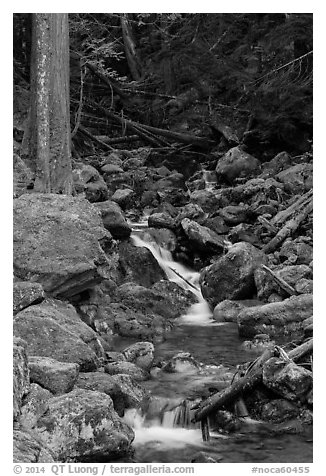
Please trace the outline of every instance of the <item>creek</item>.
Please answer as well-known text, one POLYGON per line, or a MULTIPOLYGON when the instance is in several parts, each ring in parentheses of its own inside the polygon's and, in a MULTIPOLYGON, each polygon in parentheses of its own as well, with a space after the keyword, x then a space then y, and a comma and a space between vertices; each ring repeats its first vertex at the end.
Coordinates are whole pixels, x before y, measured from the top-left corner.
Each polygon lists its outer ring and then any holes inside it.
MULTIPOLYGON (((230 376, 236 372, 236 365, 253 360, 258 356, 257 352, 245 349, 242 342, 239 338, 236 325, 232 323, 216 323, 212 318, 211 310, 201 294, 198 273, 174 261, 170 251, 159 246, 153 238, 149 239, 146 233, 146 221, 133 225, 133 233, 131 238, 135 246, 141 246, 149 249, 169 279, 195 295, 198 302, 190 307, 187 313, 178 319, 165 341, 155 345, 155 361, 166 361, 179 352, 189 352, 200 364, 200 370, 185 366, 175 373, 159 371, 148 381, 142 383, 150 392, 153 397, 146 412, 134 409, 126 410, 125 421, 133 427, 135 433, 133 462, 159 462, 166 463, 189 462, 199 457, 202 452, 223 463, 249 462, 284 463, 300 463, 312 461, 312 433, 286 434, 272 432, 266 424, 261 424, 249 419, 240 432, 223 435, 218 432, 211 432, 211 441, 203 443, 199 425, 191 423, 194 401, 228 385, 230 376)), ((136 340, 118 338, 116 342, 117 350, 122 349, 136 340)))

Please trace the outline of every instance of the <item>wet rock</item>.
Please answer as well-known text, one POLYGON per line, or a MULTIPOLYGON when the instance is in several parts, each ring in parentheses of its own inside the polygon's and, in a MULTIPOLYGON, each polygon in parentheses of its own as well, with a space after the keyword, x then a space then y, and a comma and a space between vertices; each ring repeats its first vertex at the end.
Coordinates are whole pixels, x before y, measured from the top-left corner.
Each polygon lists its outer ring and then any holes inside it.
POLYGON ((218 429, 228 433, 234 432, 240 430, 241 425, 237 417, 234 416, 231 412, 224 410, 220 410, 216 412, 216 415, 214 419, 214 423, 218 429))
POLYGON ((236 178, 243 177, 249 177, 250 175, 257 174, 260 170, 260 164, 259 160, 243 151, 240 147, 234 147, 227 152, 224 156, 220 158, 218 162, 215 170, 216 170, 217 177, 231 184, 236 178))
POLYGON ((143 404, 147 397, 147 393, 130 375, 124 374, 109 375, 108 373, 98 372, 92 372, 88 373, 80 373, 75 387, 104 393, 110 396, 113 402, 115 410, 121 418, 127 408, 140 408, 143 404))
POLYGON ((51 392, 43 388, 36 383, 32 383, 30 386, 29 391, 27 395, 24 399, 23 405, 21 409, 21 415, 19 419, 19 422, 22 428, 27 429, 31 429, 35 426, 37 421, 48 409, 48 402, 53 396, 51 392))
POLYGON ((157 228, 165 228, 170 229, 172 230, 176 228, 176 223, 174 219, 167 213, 161 212, 163 213, 154 213, 148 217, 148 224, 150 227, 157 228))
POLYGON ((211 229, 200 225, 195 221, 191 220, 185 217, 181 222, 181 226, 187 237, 195 246, 202 250, 214 252, 221 252, 224 250, 225 246, 224 240, 211 229))
POLYGON ((301 164, 298 164, 288 168, 277 174, 275 178, 280 182, 284 184, 285 191, 292 195, 304 193, 308 191, 312 188, 313 165, 309 163, 305 163, 301 164))
POLYGON ((284 399, 279 399, 277 400, 272 400, 266 403, 262 406, 261 413, 261 418, 266 421, 273 423, 280 423, 293 418, 297 418, 300 414, 301 408, 289 401, 284 399))
POLYGON ((42 285, 38 283, 27 282, 23 281, 18 282, 14 282, 13 287, 13 309, 14 313, 16 313, 32 304, 34 304, 44 301, 45 295, 42 285))
POLYGON ((138 342, 128 347, 123 350, 123 354, 126 360, 133 363, 146 371, 150 370, 153 364, 154 358, 154 345, 150 342, 138 342))
POLYGON ((118 204, 108 199, 107 201, 99 203, 95 205, 99 210, 101 214, 103 222, 104 227, 111 233, 113 237, 117 239, 128 238, 131 233, 131 227, 128 225, 118 204))
POLYGON ((135 193, 132 189, 126 188, 124 189, 117 189, 111 197, 111 200, 115 202, 123 209, 130 207, 133 202, 135 198, 135 193))
POLYGON ((119 253, 119 263, 123 281, 133 281, 142 286, 149 287, 156 282, 166 277, 164 272, 152 254, 151 251, 144 247, 137 247, 128 241, 120 242, 118 247, 119 253))
POLYGON ((50 450, 45 446, 47 445, 41 443, 38 438, 36 440, 27 430, 14 430, 13 435, 13 463, 52 463, 56 461, 50 450))
POLYGON ((106 364, 104 368, 106 373, 110 375, 123 374, 130 375, 131 378, 136 381, 144 381, 149 379, 149 373, 143 369, 131 362, 123 361, 118 362, 110 362, 106 364))
POLYGON ((162 367, 162 370, 169 373, 180 373, 197 372, 200 368, 199 364, 193 357, 190 353, 186 352, 180 352, 172 357, 170 361, 162 367))
POLYGON ((269 388, 282 397, 291 401, 303 401, 305 397, 312 387, 312 372, 296 364, 292 361, 286 362, 277 358, 273 357, 266 362, 263 367, 263 382, 265 386, 269 388))
POLYGON ((85 193, 85 198, 91 202, 105 201, 108 197, 108 188, 105 182, 99 173, 95 168, 90 165, 75 162, 73 172, 73 180, 74 186, 76 193, 85 193))
POLYGON ((30 384, 29 377, 29 373, 27 355, 26 348, 27 350, 27 344, 21 339, 15 337, 13 344, 13 419, 16 420, 19 416, 21 411, 22 401, 23 397, 28 393, 30 384))
POLYGON ((241 310, 238 316, 238 327, 239 335, 245 337, 252 337, 256 334, 263 333, 267 333, 270 335, 281 334, 285 334, 303 329, 303 321, 312 315, 313 299, 311 294, 297 296, 293 296, 280 302, 275 302, 241 310))
MULTIPOLYGON (((80 369, 84 371, 91 371, 96 369, 99 365, 99 360, 96 354, 77 334, 73 332, 56 320, 59 313, 50 306, 36 305, 38 306, 31 306, 16 315, 13 326, 14 335, 20 337, 26 341, 27 345, 28 354, 32 356, 40 356, 52 358, 62 362, 76 363, 80 365, 80 369)), ((80 321, 81 327, 84 324, 80 321)))
POLYGON ((134 436, 132 429, 121 420, 114 410, 111 398, 103 393, 81 389, 76 389, 72 392, 50 399, 48 413, 38 420, 35 430, 40 439, 54 454, 56 460, 64 462, 69 461, 85 462, 89 461, 110 460, 124 455, 130 450, 130 446, 134 436))
POLYGON ((66 393, 72 390, 78 377, 79 369, 79 365, 74 363, 68 363, 60 362, 51 358, 32 356, 29 359, 30 381, 40 385, 54 394, 59 394, 66 393))
POLYGON ((211 265, 202 270, 200 278, 200 284, 203 296, 213 308, 218 303, 226 299, 233 300, 251 298, 254 294, 256 290, 254 280, 254 272, 261 264, 266 263, 267 259, 264 253, 248 243, 240 242, 229 247, 228 253, 220 258, 211 265))
MULTIPOLYGON (((264 301, 267 301, 271 294, 276 292, 282 297, 288 297, 288 293, 287 293, 282 289, 280 287, 271 276, 262 269, 257 267, 254 274, 255 284, 256 285, 258 298, 264 301)), ((299 281, 303 278, 309 278, 312 276, 310 268, 306 265, 300 265, 288 266, 280 265, 273 268, 272 269, 278 277, 282 279, 287 283, 294 288, 299 281)))
POLYGON ((243 346, 246 350, 252 350, 257 351, 261 353, 263 350, 268 349, 272 349, 275 345, 275 341, 271 340, 270 336, 266 334, 258 334, 253 337, 253 340, 249 341, 244 341, 243 346))
POLYGON ((157 250, 158 245, 165 250, 172 252, 176 250, 177 244, 177 237, 175 233, 171 229, 163 228, 147 228, 146 230, 142 231, 139 235, 143 240, 151 244, 157 250))
POLYGON ((291 264, 295 264, 299 265, 303 264, 308 266, 312 260, 313 256, 313 250, 312 246, 308 244, 301 241, 293 240, 289 239, 284 242, 279 252, 279 257, 282 262, 288 260, 291 264))
POLYGON ((224 300, 216 305, 213 312, 213 319, 218 322, 232 322, 237 323, 237 318, 241 310, 249 307, 261 305, 261 301, 252 299, 244 300, 239 301, 233 300, 224 300))
POLYGON ((219 210, 219 215, 224 219, 225 223, 229 226, 235 226, 241 223, 251 221, 253 218, 253 213, 247 205, 229 205, 219 210))
POLYGON ((156 293, 164 296, 166 300, 167 306, 174 310, 173 314, 171 314, 171 318, 180 316, 186 312, 191 305, 197 302, 197 298, 191 291, 184 289, 174 282, 165 280, 161 280, 153 285, 151 288, 152 291, 156 293))
POLYGON ((87 200, 66 195, 33 193, 35 194, 23 195, 14 201, 14 263, 15 275, 19 278, 41 283, 46 292, 65 297, 70 297, 85 289, 90 288, 102 280, 108 271, 108 259, 101 246, 107 247, 112 238, 104 228, 99 215, 93 206, 87 200))

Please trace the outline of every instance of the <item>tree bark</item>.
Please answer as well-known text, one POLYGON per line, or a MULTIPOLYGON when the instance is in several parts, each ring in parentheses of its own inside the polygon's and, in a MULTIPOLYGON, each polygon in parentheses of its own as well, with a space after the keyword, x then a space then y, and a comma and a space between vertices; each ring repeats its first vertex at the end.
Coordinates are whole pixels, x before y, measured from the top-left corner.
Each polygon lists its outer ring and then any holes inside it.
POLYGON ((35 179, 34 190, 39 192, 72 194, 72 176, 70 130, 69 85, 69 39, 68 14, 58 14, 38 13, 33 15, 31 74, 31 99, 30 122, 26 135, 24 148, 29 157, 29 161, 35 173, 35 179))
POLYGON ((120 17, 124 45, 126 57, 131 75, 134 81, 138 81, 141 76, 141 71, 140 64, 139 60, 137 56, 135 45, 132 34, 130 25, 128 19, 128 14, 122 13, 120 17))

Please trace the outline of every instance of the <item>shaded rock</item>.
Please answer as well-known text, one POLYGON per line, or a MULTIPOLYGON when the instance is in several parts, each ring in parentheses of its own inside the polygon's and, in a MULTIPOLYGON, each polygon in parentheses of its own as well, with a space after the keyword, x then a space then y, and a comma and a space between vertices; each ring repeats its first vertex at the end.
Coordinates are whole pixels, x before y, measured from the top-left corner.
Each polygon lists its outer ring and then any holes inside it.
POLYGON ((48 413, 40 418, 35 429, 39 437, 55 455, 55 459, 61 461, 76 461, 81 462, 110 460, 124 455, 130 450, 130 446, 134 436, 132 429, 121 420, 114 410, 111 398, 103 393, 81 389, 76 389, 69 393, 50 399, 48 413))
POLYGON ((211 265, 202 270, 200 278, 200 284, 203 296, 213 308, 218 303, 226 299, 233 300, 251 298, 255 293, 254 272, 261 264, 266 263, 267 259, 264 253, 248 243, 240 242, 229 247, 228 253, 220 258, 211 265))
POLYGON ((28 193, 28 189, 34 181, 35 175, 30 168, 18 154, 14 153, 13 156, 13 198, 17 198, 22 195, 28 193))
POLYGON ((21 410, 22 400, 29 390, 30 383, 29 378, 29 373, 27 355, 26 348, 27 350, 27 344, 21 339, 15 337, 13 344, 13 419, 15 420, 19 417, 21 410))
POLYGON ((144 381, 149 379, 149 373, 143 369, 131 362, 125 361, 118 362, 110 362, 105 365, 104 369, 106 373, 110 375, 123 374, 130 375, 131 378, 136 381, 144 381))
POLYGON ((237 318, 241 310, 250 307, 261 305, 261 301, 252 299, 244 300, 239 301, 233 300, 224 300, 216 305, 213 312, 213 319, 218 322, 232 322, 237 323, 237 318))
POLYGON ((180 352, 172 357, 169 362, 162 367, 163 371, 170 373, 198 372, 200 368, 199 364, 193 357, 190 353, 186 352, 180 352))
POLYGON ((29 391, 27 395, 24 399, 23 405, 21 409, 21 415, 19 419, 19 422, 22 428, 28 429, 32 429, 36 424, 37 420, 48 410, 48 402, 53 396, 51 392, 43 388, 39 385, 35 383, 31 383, 29 391))
POLYGON ((88 373, 80 373, 76 383, 76 387, 104 393, 110 396, 113 402, 115 411, 122 417, 126 409, 131 408, 138 408, 142 406, 147 396, 147 392, 129 375, 124 374, 110 375, 108 373, 98 372, 92 372, 88 373))
POLYGON ((151 189, 154 191, 164 191, 169 188, 173 188, 182 189, 185 187, 185 179, 182 173, 175 172, 166 177, 162 178, 158 180, 152 185, 151 189))
POLYGON ((117 239, 126 238, 130 236, 131 232, 131 228, 126 221, 120 208, 118 204, 110 200, 109 200, 95 204, 96 208, 98 208, 101 214, 102 219, 104 227, 111 233, 113 237, 117 239))
POLYGON ((230 230, 229 226, 226 225, 224 220, 222 217, 218 216, 213 216, 215 217, 212 217, 202 221, 201 224, 209 228, 218 234, 227 234, 230 230))
POLYGON ((214 452, 214 458, 210 455, 209 454, 204 452, 200 452, 198 456, 191 460, 191 463, 217 463, 223 459, 223 457, 218 457, 216 460, 216 455, 214 452))
POLYGON ((300 414, 301 410, 298 406, 291 402, 287 400, 283 399, 279 399, 277 400, 272 400, 266 403, 262 406, 261 413, 261 418, 266 421, 273 423, 280 423, 290 419, 298 417, 300 414))
POLYGON ((148 217, 148 225, 151 227, 156 228, 160 228, 175 229, 176 225, 176 223, 174 219, 168 214, 164 212, 160 213, 154 213, 148 217))
POLYGON ((219 214, 224 220, 226 224, 230 226, 234 226, 247 221, 252 221, 253 217, 253 213, 247 205, 229 205, 219 210, 219 214))
POLYGON ((191 193, 189 198, 191 202, 196 204, 200 206, 204 211, 210 213, 214 212, 223 207, 228 205, 228 199, 219 192, 218 191, 204 190, 198 190, 191 193))
POLYGON ((95 168, 90 165, 75 162, 73 172, 73 180, 74 186, 76 193, 85 193, 85 198, 91 202, 105 201, 108 197, 108 188, 105 182, 99 173, 95 168))
POLYGON ((249 243, 257 247, 261 248, 262 244, 257 236, 257 230, 256 226, 245 223, 242 223, 232 228, 232 229, 228 235, 228 239, 233 243, 236 243, 241 241, 249 243))
POLYGON ((260 164, 259 160, 243 151, 240 147, 234 147, 227 152, 224 156, 220 158, 218 162, 215 170, 218 178, 231 183, 237 178, 242 177, 247 177, 254 174, 258 173, 260 169, 260 164))
POLYGON ((35 439, 28 431, 24 430, 14 430, 13 435, 13 463, 52 463, 56 461, 56 460, 49 449, 46 446, 39 442, 39 439, 35 439))
POLYGON ((298 194, 304 193, 311 189, 313 184, 312 181, 313 169, 313 165, 309 163, 301 163, 288 168, 277 174, 275 178, 280 182, 284 184, 285 191, 293 195, 298 194))
POLYGON ((225 243, 223 239, 212 230, 204 226, 199 225, 196 221, 191 220, 185 217, 181 222, 181 226, 187 237, 195 246, 204 251, 218 252, 222 252, 225 247, 225 243))
POLYGON ((227 433, 231 433, 240 430, 241 424, 238 418, 232 413, 228 411, 224 410, 220 410, 216 412, 216 417, 215 415, 214 422, 215 424, 219 430, 227 433))
POLYGON ((123 281, 133 281, 139 284, 139 285, 148 287, 160 280, 166 277, 164 272, 154 257, 150 250, 144 247, 135 246, 131 241, 124 241, 119 244, 119 263, 123 281))
POLYGON ((117 203, 123 209, 125 209, 129 207, 133 202, 135 197, 135 193, 132 189, 126 188, 124 189, 117 189, 111 197, 111 200, 117 203))
POLYGON ((23 195, 14 201, 14 265, 15 275, 21 279, 41 283, 45 291, 55 295, 69 297, 95 285, 103 279, 108 271, 107 257, 101 246, 108 247, 111 237, 104 228, 99 215, 93 206, 85 199, 66 195, 50 194, 35 194, 23 195))
POLYGON ((150 342, 138 342, 128 347, 123 350, 123 354, 126 360, 133 363, 144 370, 149 371, 153 364, 154 358, 154 345, 150 342))
POLYGON ((295 290, 300 294, 308 294, 313 293, 313 280, 304 278, 301 278, 295 285, 295 290))
POLYGON ((158 197, 156 192, 149 190, 145 190, 142 194, 141 196, 140 203, 142 207, 152 207, 150 206, 156 207, 158 204, 158 197))
POLYGON ((180 222, 185 218, 187 218, 191 220, 196 220, 198 221, 207 218, 207 215, 199 205, 194 203, 189 203, 181 208, 179 212, 177 217, 177 221, 180 222))
POLYGON ((189 306, 197 302, 195 295, 187 289, 183 289, 180 285, 174 282, 165 280, 162 280, 152 285, 151 290, 158 294, 160 294, 164 296, 166 300, 166 305, 174 310, 173 316, 171 313, 171 318, 180 316, 188 310, 189 306))
POLYGON ((110 163, 107 163, 101 167, 101 173, 109 175, 117 173, 122 173, 123 171, 123 170, 119 165, 110 163))
POLYGON ((18 312, 23 309, 33 304, 41 302, 45 299, 45 294, 42 285, 38 283, 27 282, 23 281, 14 282, 13 287, 13 309, 14 313, 18 312))
POLYGON ((38 306, 31 306, 17 314, 13 325, 14 335, 22 338, 26 341, 28 354, 32 356, 40 356, 52 358, 62 362, 68 362, 80 364, 80 369, 84 371, 91 371, 96 369, 99 365, 99 360, 96 354, 79 336, 57 321, 55 318, 59 312, 48 306, 36 305, 38 306))
POLYGON ((291 165, 292 159, 290 155, 286 152, 282 152, 278 153, 274 158, 267 162, 263 164, 262 165, 262 169, 263 171, 261 175, 262 177, 266 177, 275 176, 275 175, 291 165))
POLYGON ((189 194, 182 189, 180 187, 179 189, 175 188, 165 188, 162 183, 162 188, 159 190, 157 192, 158 199, 162 202, 164 202, 169 203, 175 207, 180 207, 186 205, 189 201, 189 194))
POLYGON ((284 398, 291 401, 302 401, 312 387, 312 372, 296 364, 292 361, 286 362, 277 358, 273 357, 266 362, 263 367, 263 384, 284 398))
POLYGON ((313 299, 311 294, 303 294, 298 296, 293 296, 280 302, 275 302, 255 307, 244 309, 239 313, 238 320, 238 330, 240 336, 251 337, 258 333, 277 334, 289 333, 292 331, 303 329, 303 321, 312 315, 313 303, 313 299))
MULTIPOLYGON (((254 275, 255 283, 257 290, 257 294, 259 299, 267 301, 271 294, 276 292, 282 297, 288 297, 288 293, 287 293, 282 289, 280 287, 272 277, 261 268, 256 268, 254 275)), ((305 265, 289 266, 280 265, 272 269, 278 277, 284 280, 288 284, 294 288, 299 281, 303 278, 311 278, 311 271, 309 267, 305 265)))
POLYGON ((66 393, 72 390, 78 377, 79 369, 79 365, 74 363, 68 363, 60 362, 48 357, 43 357, 31 356, 29 359, 30 381, 40 385, 54 394, 59 394, 66 393))
POLYGON ((313 247, 306 243, 299 241, 294 241, 290 239, 284 242, 279 252, 279 257, 282 262, 288 260, 291 264, 295 264, 299 265, 302 264, 309 265, 313 258, 313 247))

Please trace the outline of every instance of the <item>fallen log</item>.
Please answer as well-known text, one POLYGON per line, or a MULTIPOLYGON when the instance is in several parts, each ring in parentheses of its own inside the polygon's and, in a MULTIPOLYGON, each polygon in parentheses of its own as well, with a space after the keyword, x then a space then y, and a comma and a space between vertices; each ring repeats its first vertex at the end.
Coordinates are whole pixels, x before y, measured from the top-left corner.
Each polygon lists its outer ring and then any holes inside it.
MULTIPOLYGON (((273 356, 279 354, 277 346, 272 349, 266 349, 263 353, 249 368, 246 374, 233 382, 230 386, 211 396, 200 404, 199 408, 194 415, 194 421, 198 421, 208 417, 211 413, 216 411, 223 406, 231 403, 238 398, 245 391, 250 389, 262 380, 263 365, 273 356)), ((298 361, 303 356, 313 350, 313 338, 287 353, 288 358, 294 361, 298 361)))
POLYGON ((279 212, 271 219, 271 225, 281 225, 291 217, 293 213, 297 212, 298 210, 303 208, 309 202, 313 195, 313 191, 312 189, 302 196, 295 202, 286 209, 279 212))
POLYGON ((88 137, 93 141, 105 149, 110 151, 115 150, 114 148, 104 142, 100 140, 95 136, 90 133, 86 128, 80 125, 79 124, 79 128, 78 128, 82 133, 88 137))
POLYGON ((273 279, 287 294, 292 295, 296 295, 298 294, 295 289, 291 286, 283 279, 279 277, 276 273, 266 266, 265 265, 261 265, 261 269, 262 269, 270 275, 273 279))
POLYGON ((291 236, 299 227, 300 225, 305 219, 313 210, 313 202, 311 197, 309 201, 305 206, 302 210, 301 210, 290 220, 281 229, 272 240, 270 240, 263 248, 264 253, 271 253, 275 251, 287 237, 291 236))
POLYGON ((110 138, 107 136, 101 135, 103 136, 95 136, 97 139, 107 144, 113 144, 126 143, 130 142, 139 141, 139 136, 137 135, 130 135, 122 136, 114 138, 110 138))

